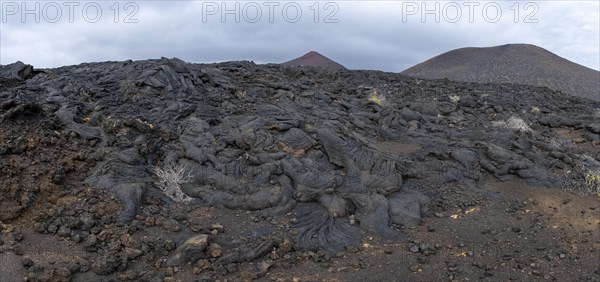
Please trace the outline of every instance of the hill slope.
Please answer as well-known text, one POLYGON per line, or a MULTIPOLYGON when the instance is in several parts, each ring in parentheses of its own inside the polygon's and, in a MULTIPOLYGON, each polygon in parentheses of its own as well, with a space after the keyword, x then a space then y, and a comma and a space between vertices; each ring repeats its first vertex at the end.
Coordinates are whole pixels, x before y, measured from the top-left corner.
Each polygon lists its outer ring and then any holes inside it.
POLYGON ((457 81, 476 82, 512 83, 546 87, 572 95, 600 101, 600 72, 572 62, 535 45, 523 44, 509 44, 494 47, 478 48, 471 47, 458 49, 447 52, 405 70, 401 73, 413 77, 429 79, 441 79, 446 78, 457 81))
POLYGON ((280 65, 287 66, 303 66, 320 67, 332 69, 343 70, 347 70, 344 66, 326 57, 315 51, 311 51, 306 54, 298 58, 283 63, 280 65))

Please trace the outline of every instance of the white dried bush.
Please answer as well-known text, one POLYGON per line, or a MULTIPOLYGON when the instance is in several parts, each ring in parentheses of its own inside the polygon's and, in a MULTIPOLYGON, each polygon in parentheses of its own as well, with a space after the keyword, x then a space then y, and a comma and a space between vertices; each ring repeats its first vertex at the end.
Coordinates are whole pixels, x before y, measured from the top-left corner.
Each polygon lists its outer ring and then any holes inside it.
POLYGON ((494 121, 493 124, 495 126, 499 126, 527 132, 531 130, 530 126, 521 118, 515 116, 511 116, 508 120, 504 121, 494 121))
POLYGON ((530 111, 530 113, 534 114, 535 115, 539 115, 541 113, 541 109, 539 107, 533 106, 530 111))
POLYGON ((509 128, 516 129, 522 131, 531 131, 531 129, 527 123, 521 118, 513 116, 511 116, 506 122, 506 126, 509 128))
POLYGON ((560 150, 569 150, 575 148, 571 141, 564 138, 558 137, 560 138, 547 138, 545 139, 548 144, 555 147, 560 150))
POLYGON ((448 98, 449 98, 451 102, 456 103, 458 103, 460 100, 461 99, 460 96, 456 95, 449 95, 448 98))
POLYGON ((158 179, 158 181, 154 184, 160 189, 170 198, 177 202, 187 202, 193 199, 184 193, 181 190, 180 184, 187 183, 192 178, 191 171, 186 171, 187 169, 182 165, 178 165, 174 166, 170 164, 161 167, 155 166, 151 169, 158 179))

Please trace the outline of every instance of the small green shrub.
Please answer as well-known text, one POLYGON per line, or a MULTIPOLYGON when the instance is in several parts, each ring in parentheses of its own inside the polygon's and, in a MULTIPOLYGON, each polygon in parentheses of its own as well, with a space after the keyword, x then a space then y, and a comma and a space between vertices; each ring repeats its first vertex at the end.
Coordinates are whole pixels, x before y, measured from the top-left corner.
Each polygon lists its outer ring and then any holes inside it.
POLYGON ((579 195, 596 195, 600 197, 600 167, 597 161, 593 160, 590 156, 583 154, 578 156, 579 160, 578 164, 571 170, 566 171, 564 175, 563 175, 565 182, 564 188, 573 193, 579 195))
POLYGON ((593 194, 594 193, 600 196, 600 171, 589 171, 585 173, 585 179, 586 185, 590 191, 591 190, 593 194))
POLYGON ((383 95, 379 95, 375 89, 373 89, 370 93, 368 100, 368 102, 373 103, 374 103, 381 106, 386 104, 386 99, 383 95))
POLYGON ((243 98, 246 94, 246 92, 244 90, 238 89, 235 93, 234 95, 238 98, 243 98))

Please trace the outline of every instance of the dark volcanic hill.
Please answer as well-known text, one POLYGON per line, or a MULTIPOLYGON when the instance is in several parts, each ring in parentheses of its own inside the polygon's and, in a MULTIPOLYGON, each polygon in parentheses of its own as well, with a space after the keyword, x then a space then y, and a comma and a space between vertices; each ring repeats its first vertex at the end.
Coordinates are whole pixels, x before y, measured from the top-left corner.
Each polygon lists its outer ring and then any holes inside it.
POLYGON ((513 83, 547 87, 568 94, 600 101, 600 72, 572 62, 535 45, 523 44, 510 44, 493 47, 481 48, 462 48, 447 52, 405 70, 402 74, 418 78, 433 79, 441 79, 446 78, 457 81, 476 82, 513 83))
POLYGON ((306 54, 298 58, 282 63, 280 65, 287 66, 302 66, 319 67, 332 69, 343 70, 347 70, 344 66, 326 57, 315 51, 311 51, 306 54))
POLYGON ((374 71, 342 71, 310 67, 289 67, 242 62, 191 64, 176 58, 153 60, 91 63, 39 70, 22 63, 0 66, 0 281, 251 281, 312 281, 329 280, 358 281, 539 280, 571 281, 575 273, 580 281, 592 281, 598 276, 600 207, 595 194, 600 192, 600 122, 600 103, 543 88, 525 85, 468 83, 444 80, 418 80, 399 74, 374 71), (575 197, 570 190, 588 197, 575 197))

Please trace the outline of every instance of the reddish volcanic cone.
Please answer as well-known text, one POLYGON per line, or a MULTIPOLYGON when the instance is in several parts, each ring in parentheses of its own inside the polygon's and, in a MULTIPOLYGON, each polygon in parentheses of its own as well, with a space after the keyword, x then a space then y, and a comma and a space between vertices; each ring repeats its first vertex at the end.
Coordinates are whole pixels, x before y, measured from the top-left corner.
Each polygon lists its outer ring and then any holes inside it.
POLYGON ((315 51, 312 51, 298 58, 282 63, 280 65, 287 66, 303 66, 320 67, 333 69, 344 70, 348 69, 342 65, 326 57, 315 51))

